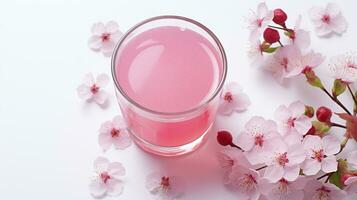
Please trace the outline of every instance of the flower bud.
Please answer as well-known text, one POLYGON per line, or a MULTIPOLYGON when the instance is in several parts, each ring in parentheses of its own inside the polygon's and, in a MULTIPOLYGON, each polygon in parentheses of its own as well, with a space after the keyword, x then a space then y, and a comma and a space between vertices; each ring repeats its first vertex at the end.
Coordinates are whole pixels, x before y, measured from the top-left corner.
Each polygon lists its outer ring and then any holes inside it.
POLYGON ((278 31, 274 29, 270 28, 266 28, 263 34, 264 40, 269 43, 272 44, 279 41, 280 40, 280 36, 278 31))
POLYGON ((312 118, 314 115, 314 108, 311 106, 305 105, 305 113, 304 113, 307 117, 312 118))
POLYGON ((220 145, 224 146, 231 145, 232 143, 233 138, 232 137, 231 133, 227 131, 219 131, 217 134, 217 140, 220 145))
POLYGON ((274 14, 273 21, 277 24, 281 25, 285 27, 285 22, 287 19, 287 14, 281 9, 279 8, 274 10, 274 14))
POLYGON ((316 133, 316 128, 313 126, 311 126, 311 127, 307 133, 307 135, 315 135, 316 133))
POLYGON ((317 119, 321 122, 330 122, 330 120, 332 116, 332 112, 329 108, 322 106, 317 109, 316 114, 317 119))

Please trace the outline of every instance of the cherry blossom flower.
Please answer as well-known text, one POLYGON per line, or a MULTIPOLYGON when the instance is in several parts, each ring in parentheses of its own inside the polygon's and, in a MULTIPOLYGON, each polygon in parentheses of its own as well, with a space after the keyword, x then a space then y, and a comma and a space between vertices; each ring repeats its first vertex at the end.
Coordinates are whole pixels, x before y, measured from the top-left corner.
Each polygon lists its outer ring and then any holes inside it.
POLYGON ((310 44, 310 36, 309 32, 305 30, 300 28, 301 22, 301 15, 299 15, 298 19, 297 19, 294 27, 292 30, 292 32, 289 32, 289 37, 293 44, 297 46, 299 49, 303 50, 308 48, 310 44))
POLYGON ((278 136, 277 130, 277 126, 275 122, 271 120, 266 120, 262 117, 254 116, 247 122, 245 126, 245 130, 240 133, 237 140, 237 145, 243 149, 246 157, 252 165, 262 163, 264 153, 267 149, 267 143, 272 139, 278 136))
POLYGON ((89 187, 91 194, 95 197, 102 197, 106 195, 107 194, 111 196, 116 196, 121 194, 123 190, 123 183, 120 179, 124 174, 125 176, 125 169, 120 162, 109 162, 106 158, 102 157, 98 157, 94 162, 94 167, 96 174, 95 178, 93 179, 89 185, 89 187))
POLYGON ((89 39, 88 42, 88 46, 94 51, 100 51, 106 56, 111 56, 115 46, 121 37, 122 33, 119 29, 119 28, 118 24, 114 21, 109 21, 109 22, 105 24, 101 22, 96 23, 92 25, 91 31, 92 35, 89 39))
POLYGON ((290 74, 289 78, 292 77, 291 71, 295 70, 294 66, 291 65, 290 61, 297 58, 295 57, 300 57, 301 53, 299 49, 294 45, 286 45, 286 46, 279 48, 272 58, 267 63, 265 67, 268 71, 270 71, 277 80, 278 80, 281 84, 286 77, 288 73, 289 74, 290 74))
POLYGON ((224 175, 223 176, 223 180, 224 184, 228 184, 230 183, 229 176, 232 171, 233 167, 234 167, 239 164, 241 166, 249 167, 250 166, 248 161, 241 151, 237 151, 236 149, 226 149, 218 153, 218 160, 223 170, 224 175))
POLYGON ((355 82, 357 81, 357 59, 354 53, 347 53, 344 55, 339 55, 331 58, 330 60, 330 64, 329 64, 332 77, 336 79, 338 79, 346 83, 350 83, 355 82))
POLYGON ((250 45, 248 51, 248 56, 252 65, 254 65, 261 66, 264 62, 264 56, 263 52, 264 50, 264 46, 262 43, 259 38, 257 39, 253 39, 250 41, 250 45))
POLYGON ((304 174, 309 175, 314 175, 318 173, 322 169, 323 172, 328 173, 332 172, 337 171, 337 163, 335 154, 339 152, 340 148, 340 142, 335 136, 329 135, 326 136, 321 139, 319 136, 311 135, 307 135, 303 141, 303 146, 306 152, 306 159, 302 167, 304 174))
POLYGON ((303 200, 304 196, 304 194, 303 190, 305 186, 308 179, 304 177, 300 176, 294 181, 293 182, 282 179, 275 183, 272 183, 266 179, 262 179, 260 187, 261 193, 265 196, 267 200, 278 200, 276 199, 283 200, 303 200))
POLYGON ((165 200, 171 200, 176 199, 182 196, 183 194, 182 187, 183 189, 183 182, 178 177, 174 176, 163 175, 162 173, 154 172, 146 176, 146 180, 145 185, 147 189, 152 194, 158 199, 165 200))
POLYGON ((315 30, 318 36, 325 36, 330 34, 333 33, 341 34, 346 31, 348 25, 338 6, 334 3, 328 3, 325 8, 319 7, 314 7, 309 10, 309 15, 312 22, 315 27, 315 30))
POLYGON ((131 145, 131 139, 128 132, 126 128, 127 128, 126 125, 124 121, 120 116, 116 116, 112 121, 107 121, 102 124, 99 130, 100 134, 99 133, 98 140, 99 144, 102 148, 105 151, 109 149, 111 145, 113 145, 118 149, 124 150, 125 149, 131 145))
POLYGON ((329 183, 323 183, 315 179, 310 179, 306 184, 305 189, 304 187, 305 193, 305 200, 341 200, 345 198, 346 196, 346 192, 345 192, 334 185, 329 183))
POLYGON ((243 92, 242 88, 235 82, 231 82, 225 87, 221 96, 220 106, 219 107, 219 111, 221 114, 228 115, 232 113, 233 111, 237 111, 242 112, 240 111, 245 111, 247 108, 251 103, 249 97, 244 93, 243 92))
POLYGON ((346 158, 349 164, 349 166, 350 164, 352 168, 357 169, 357 150, 349 152, 346 158))
POLYGON ((278 123, 278 127, 279 133, 281 133, 283 137, 289 137, 292 135, 297 134, 301 136, 305 135, 309 130, 311 128, 312 124, 310 120, 307 116, 304 115, 305 109, 305 107, 303 103, 299 101, 296 101, 292 103, 287 107, 284 105, 279 106, 277 110, 275 112, 275 118, 277 119, 278 123))
POLYGON ((250 31, 250 37, 251 39, 255 38, 259 38, 260 33, 265 29, 272 20, 274 15, 272 10, 269 10, 265 2, 263 2, 258 4, 256 12, 252 11, 251 12, 250 16, 248 18, 248 27, 250 31))
POLYGON ((271 143, 271 150, 266 152, 265 164, 268 166, 265 171, 264 176, 267 179, 272 182, 276 182, 283 178, 288 181, 293 181, 297 179, 299 175, 300 168, 300 164, 304 162, 305 156, 303 149, 297 144, 288 146, 282 139, 276 138, 271 143))
POLYGON ((312 50, 310 51, 304 55, 298 56, 290 60, 292 61, 290 62, 292 70, 288 73, 286 75, 287 78, 293 77, 302 73, 306 70, 314 68, 318 66, 323 62, 325 58, 320 53, 316 53, 312 50))
POLYGON ((259 172, 244 166, 237 165, 235 166, 234 166, 230 175, 229 176, 230 184, 238 193, 241 198, 240 199, 258 200, 260 196, 259 183, 260 185, 260 177, 259 172))
POLYGON ((347 194, 353 194, 357 193, 357 173, 356 175, 348 177, 344 182, 344 185, 347 187, 343 188, 345 189, 343 190, 347 192, 347 194))
POLYGON ((101 74, 97 76, 96 81, 94 81, 94 76, 90 73, 89 73, 84 76, 82 84, 78 86, 77 91, 79 97, 90 102, 93 101, 101 105, 103 104, 107 101, 108 97, 108 93, 102 89, 108 84, 109 80, 108 76, 105 74, 101 74))

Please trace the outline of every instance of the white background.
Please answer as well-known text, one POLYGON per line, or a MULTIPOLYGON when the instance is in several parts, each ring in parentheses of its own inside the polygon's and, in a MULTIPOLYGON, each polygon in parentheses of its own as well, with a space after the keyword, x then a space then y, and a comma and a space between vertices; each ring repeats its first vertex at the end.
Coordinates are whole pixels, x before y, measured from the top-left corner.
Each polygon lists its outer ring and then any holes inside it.
MULTIPOLYGON (((91 51, 87 46, 91 25, 98 21, 116 20, 124 31, 143 19, 157 15, 170 14, 181 15, 195 19, 206 25, 219 37, 227 52, 229 68, 228 81, 235 80, 241 84, 252 100, 252 105, 247 112, 217 119, 216 129, 227 129, 237 135, 247 119, 254 115, 261 115, 267 118, 272 118, 276 107, 299 99, 308 104, 316 106, 321 105, 331 106, 337 111, 342 111, 333 105, 321 92, 307 85, 302 77, 281 86, 268 74, 255 67, 250 66, 246 55, 248 33, 243 16, 247 15, 250 9, 254 9, 259 1, 201 1, 179 0, 175 1, 163 0, 128 1, 110 0, 75 0, 59 1, 39 0, 35 1, 1 0, 0 7, 0 198, 6 200, 12 199, 17 200, 29 199, 76 200, 92 199, 87 187, 93 172, 92 163, 97 156, 104 155, 111 160, 122 162, 127 170, 124 192, 118 199, 152 199, 144 186, 144 179, 148 173, 164 168, 186 178, 189 186, 183 199, 189 200, 202 199, 208 200, 225 199, 237 199, 234 193, 222 185, 222 175, 215 154, 218 147, 212 134, 207 144, 195 153, 177 158, 163 158, 147 154, 134 145, 123 151, 111 150, 104 154, 97 144, 98 129, 101 123, 120 113, 113 95, 114 90, 112 84, 105 89, 112 94, 109 107, 103 110, 95 104, 88 104, 79 100, 75 90, 86 72, 99 73, 104 72, 110 75, 110 59, 91 51)), ((328 57, 351 50, 356 50, 357 42, 356 1, 337 1, 349 23, 348 31, 341 37, 332 37, 328 39, 317 38, 307 17, 307 10, 314 5, 325 5, 325 1, 279 1, 267 2, 270 8, 282 7, 289 15, 289 26, 293 25, 298 13, 303 15, 303 26, 311 30, 312 48, 324 54, 328 57)), ((327 84, 332 83, 327 76, 327 61, 317 70, 327 84)), ((342 100, 351 107, 352 102, 346 94, 342 100)), ((335 132, 341 136, 341 132, 335 132)))

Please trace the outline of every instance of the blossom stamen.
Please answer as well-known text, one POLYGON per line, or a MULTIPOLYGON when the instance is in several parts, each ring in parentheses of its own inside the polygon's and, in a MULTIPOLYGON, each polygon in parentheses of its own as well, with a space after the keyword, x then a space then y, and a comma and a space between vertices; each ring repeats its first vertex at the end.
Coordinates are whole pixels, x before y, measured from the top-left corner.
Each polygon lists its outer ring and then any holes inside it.
POLYGON ((289 163, 289 159, 287 157, 287 152, 286 152, 282 154, 278 154, 278 156, 276 158, 277 163, 281 166, 285 166, 287 162, 288 163, 289 163))
POLYGON ((257 145, 261 147, 263 146, 264 140, 264 135, 263 134, 259 134, 255 136, 255 145, 257 145))
POLYGON ((100 175, 100 177, 104 183, 107 183, 108 180, 111 179, 111 178, 107 172, 102 172, 100 175))
POLYGON ((226 92, 224 96, 224 100, 230 103, 233 101, 233 94, 230 92, 226 92))

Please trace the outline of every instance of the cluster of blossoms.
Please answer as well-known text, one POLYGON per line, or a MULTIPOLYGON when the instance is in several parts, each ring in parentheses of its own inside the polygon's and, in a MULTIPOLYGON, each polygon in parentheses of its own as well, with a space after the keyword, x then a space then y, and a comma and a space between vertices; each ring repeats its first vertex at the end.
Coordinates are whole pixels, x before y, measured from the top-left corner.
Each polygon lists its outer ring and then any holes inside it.
MULTIPOLYGON (((89 189, 92 196, 98 198, 102 198, 107 195, 112 196, 117 196, 123 193, 124 182, 122 178, 126 172, 124 166, 119 162, 111 162, 107 159, 103 157, 98 157, 94 162, 94 175, 89 184, 89 189)), ((121 116, 117 116, 110 120, 105 122, 99 127, 98 144, 105 153, 112 145, 118 150, 124 150, 129 147, 132 143, 126 124, 121 116)), ((101 22, 94 24, 91 29, 92 35, 88 41, 89 48, 97 52, 102 52, 104 56, 111 56, 115 46, 122 34, 117 23, 112 20, 105 24, 101 22)), ((147 175, 145 186, 149 192, 159 199, 172 200, 182 195, 182 181, 177 177, 166 172, 153 172, 147 175)), ((84 76, 82 83, 77 88, 77 93, 80 98, 89 102, 94 102, 103 107, 108 101, 109 94, 104 89, 109 82, 109 77, 105 74, 99 74, 95 79, 92 73, 89 73, 84 76)))
MULTIPOLYGON (((335 114, 344 120, 345 124, 339 124, 331 120, 333 113, 330 108, 322 106, 316 109, 299 101, 294 102, 287 106, 282 104, 275 110, 275 119, 271 120, 258 116, 254 116, 245 124, 244 128, 235 140, 229 131, 218 131, 217 140, 219 144, 226 147, 219 155, 221 165, 224 170, 224 182, 236 190, 244 199, 297 200, 307 199, 320 200, 329 200, 342 199, 349 194, 357 193, 357 151, 348 152, 345 157, 340 155, 347 143, 357 141, 357 94, 353 90, 352 84, 357 81, 357 61, 354 56, 349 54, 332 58, 330 64, 330 69, 332 76, 335 80, 331 91, 328 91, 314 71, 314 68, 322 64, 326 60, 324 56, 309 49, 310 43, 310 37, 309 32, 300 28, 301 18, 300 16, 292 29, 287 27, 287 14, 281 9, 269 10, 265 3, 260 3, 249 19, 250 39, 252 47, 249 53, 255 64, 264 65, 280 81, 300 75, 305 75, 308 84, 319 89, 341 108, 343 112, 335 114), (350 111, 337 97, 348 90, 354 103, 354 112, 350 111), (345 131, 344 139, 339 139, 330 131, 339 128, 345 131), (283 31, 285 38, 280 37, 283 31)), ((347 24, 336 4, 329 4, 324 8, 315 7, 310 10, 310 17, 315 27, 317 34, 321 36, 335 33, 340 34, 346 30, 347 24)), ((231 93, 228 89, 223 95, 223 100, 231 93)), ((249 101, 245 100, 245 108, 249 101)))

